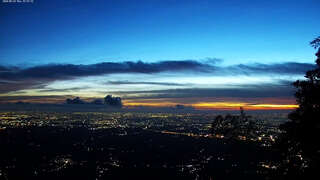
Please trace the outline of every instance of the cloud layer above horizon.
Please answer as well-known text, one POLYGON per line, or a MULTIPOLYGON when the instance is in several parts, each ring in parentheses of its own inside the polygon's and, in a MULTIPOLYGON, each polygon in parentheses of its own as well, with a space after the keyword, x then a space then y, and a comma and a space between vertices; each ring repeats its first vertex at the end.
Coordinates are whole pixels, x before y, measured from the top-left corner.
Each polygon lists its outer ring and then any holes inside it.
POLYGON ((267 64, 258 63, 244 64, 238 64, 226 66, 221 65, 222 60, 216 59, 210 59, 210 61, 189 60, 173 61, 161 61, 150 63, 140 61, 112 62, 104 62, 86 65, 68 64, 52 64, 40 65, 26 68, 9 66, 0 66, 0 101, 4 102, 12 100, 16 100, 20 97, 36 97, 37 101, 42 96, 48 99, 48 96, 56 97, 77 96, 88 98, 101 97, 106 94, 113 94, 121 96, 131 102, 136 101, 142 102, 146 99, 150 100, 178 101, 183 104, 184 103, 191 104, 195 102, 218 99, 231 98, 235 101, 247 99, 255 99, 259 101, 264 98, 288 98, 292 100, 293 94, 293 89, 289 83, 299 78, 303 78, 303 75, 307 70, 315 68, 315 64, 291 62, 267 64))

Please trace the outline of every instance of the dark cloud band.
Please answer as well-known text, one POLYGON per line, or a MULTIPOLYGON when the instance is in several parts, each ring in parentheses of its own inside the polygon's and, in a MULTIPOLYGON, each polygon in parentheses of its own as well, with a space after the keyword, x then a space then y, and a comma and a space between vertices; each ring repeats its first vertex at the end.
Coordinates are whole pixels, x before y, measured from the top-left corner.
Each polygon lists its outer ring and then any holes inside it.
POLYGON ((122 91, 112 92, 125 96, 126 99, 134 99, 136 98, 141 99, 145 99, 174 98, 192 98, 190 97, 197 98, 208 98, 212 97, 217 98, 233 97, 240 98, 272 98, 283 97, 292 98, 295 90, 291 85, 281 85, 261 84, 263 85, 245 86, 240 86, 236 88, 191 88, 169 89, 162 90, 140 91, 122 91))
MULTIPOLYGON (((215 75, 220 76, 240 74, 251 75, 276 74, 281 75, 303 75, 308 69, 313 69, 316 65, 305 63, 298 63, 294 62, 271 64, 248 64, 246 65, 242 64, 224 67, 218 66, 217 64, 208 62, 201 62, 193 60, 186 60, 182 61, 163 61, 152 63, 148 63, 140 61, 136 62, 129 61, 117 63, 115 62, 106 62, 88 65, 62 64, 51 64, 31 67, 27 68, 11 67, 0 66, 0 81, 1 85, 0 89, 0 93, 5 93, 18 90, 34 88, 34 86, 44 85, 53 81, 71 79, 82 77, 95 76, 109 74, 121 74, 135 73, 152 74, 165 72, 184 73, 187 71, 191 71, 194 73, 206 73, 210 75, 215 75)), ((137 84, 164 85, 171 86, 180 84, 152 82, 131 82, 131 84, 137 84)), ((130 84, 130 82, 108 82, 112 84, 130 84)))

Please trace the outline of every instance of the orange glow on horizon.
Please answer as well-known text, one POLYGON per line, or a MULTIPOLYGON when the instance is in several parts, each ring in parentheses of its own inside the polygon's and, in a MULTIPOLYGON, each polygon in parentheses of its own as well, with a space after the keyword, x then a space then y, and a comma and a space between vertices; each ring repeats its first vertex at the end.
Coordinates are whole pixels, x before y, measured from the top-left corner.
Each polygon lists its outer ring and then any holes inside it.
POLYGON ((292 104, 255 104, 236 102, 215 102, 211 103, 206 102, 204 103, 199 103, 191 105, 197 109, 216 109, 231 110, 235 110, 239 108, 239 107, 243 107, 248 110, 279 110, 294 109, 299 107, 298 105, 292 104))
POLYGON ((142 106, 157 107, 168 107, 177 105, 177 103, 169 102, 124 102, 123 104, 126 106, 142 106))
MULTIPOLYGON (((224 102, 221 98, 217 101, 212 100, 193 103, 197 99, 189 99, 189 103, 183 103, 184 99, 139 99, 134 100, 123 100, 123 105, 129 108, 140 107, 138 106, 144 107, 142 106, 149 107, 174 107, 178 104, 180 104, 188 107, 192 107, 199 110, 238 110, 240 106, 247 110, 289 110, 294 109, 300 107, 287 100, 279 101, 272 99, 268 99, 258 100, 262 103, 255 103, 258 101, 253 100, 249 100, 245 102, 235 100, 227 99, 224 102)), ((60 103, 64 103, 67 96, 63 97, 51 97, 35 98, 31 96, 30 98, 27 98, 20 100, 24 102, 37 103, 42 103, 44 102, 50 104, 60 103)), ((7 103, 14 103, 19 101, 14 99, 5 101, 7 103)), ((91 101, 91 98, 82 98, 86 101, 91 101)))
MULTIPOLYGON (((297 108, 300 106, 293 104, 256 104, 237 102, 200 102, 202 103, 188 104, 182 104, 182 105, 195 107, 193 108, 201 110, 211 110, 209 109, 216 110, 238 110, 240 106, 248 110, 288 110, 297 108)), ((130 107, 138 106, 155 107, 172 107, 176 105, 177 105, 177 103, 169 102, 124 102, 124 105, 130 107)))
POLYGON ((300 106, 293 104, 280 105, 278 104, 259 104, 255 105, 252 105, 250 106, 255 107, 259 108, 257 107, 272 108, 285 108, 292 109, 297 108, 300 106))

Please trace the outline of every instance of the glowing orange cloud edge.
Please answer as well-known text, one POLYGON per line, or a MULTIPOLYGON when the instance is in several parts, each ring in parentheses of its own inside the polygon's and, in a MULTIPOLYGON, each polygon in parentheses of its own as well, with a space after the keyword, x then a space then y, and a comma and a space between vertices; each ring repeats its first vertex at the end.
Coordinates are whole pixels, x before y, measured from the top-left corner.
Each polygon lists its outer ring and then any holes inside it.
MULTIPOLYGON (((200 102, 202 103, 188 104, 182 104, 186 106, 191 106, 195 108, 196 109, 204 109, 211 110, 209 109, 226 110, 236 110, 240 108, 238 107, 242 107, 248 110, 286 110, 298 108, 299 106, 295 104, 255 104, 236 102, 200 102)), ((139 106, 160 107, 170 107, 177 105, 177 103, 169 102, 163 102, 159 103, 151 102, 125 102, 124 105, 130 107, 139 106)))

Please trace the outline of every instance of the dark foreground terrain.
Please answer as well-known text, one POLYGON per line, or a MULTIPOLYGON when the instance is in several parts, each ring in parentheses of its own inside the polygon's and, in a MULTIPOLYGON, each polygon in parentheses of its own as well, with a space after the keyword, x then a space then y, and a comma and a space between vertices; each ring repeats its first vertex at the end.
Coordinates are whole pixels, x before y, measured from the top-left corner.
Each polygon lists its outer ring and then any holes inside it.
POLYGON ((210 138, 168 134, 135 128, 123 128, 95 129, 83 127, 66 128, 60 127, 30 127, 26 128, 6 128, 0 130, 0 179, 34 179, 78 179, 192 179, 265 179, 268 172, 268 162, 272 159, 276 158, 272 152, 265 147, 260 146, 254 142, 210 138))

